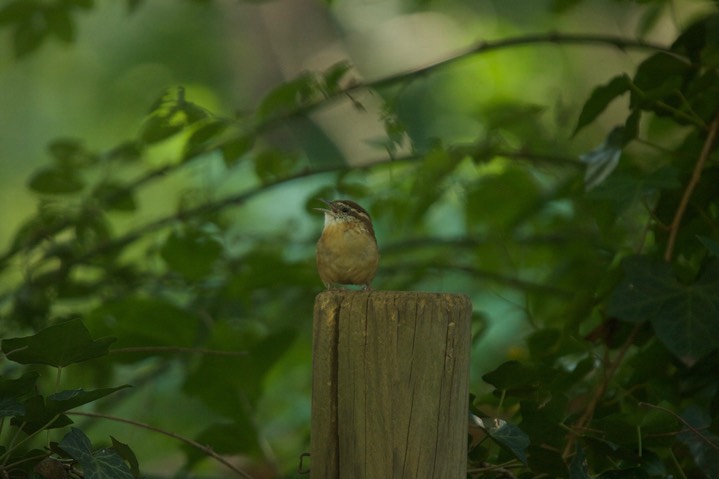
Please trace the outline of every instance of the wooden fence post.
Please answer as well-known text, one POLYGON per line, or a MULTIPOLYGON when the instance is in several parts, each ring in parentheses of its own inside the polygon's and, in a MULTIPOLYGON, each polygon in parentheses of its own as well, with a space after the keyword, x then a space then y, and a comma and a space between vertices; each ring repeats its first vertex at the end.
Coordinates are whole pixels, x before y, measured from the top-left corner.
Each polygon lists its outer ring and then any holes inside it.
POLYGON ((328 291, 318 295, 315 302, 313 334, 313 375, 310 473, 311 479, 466 479, 471 303, 465 295, 429 293, 328 291))

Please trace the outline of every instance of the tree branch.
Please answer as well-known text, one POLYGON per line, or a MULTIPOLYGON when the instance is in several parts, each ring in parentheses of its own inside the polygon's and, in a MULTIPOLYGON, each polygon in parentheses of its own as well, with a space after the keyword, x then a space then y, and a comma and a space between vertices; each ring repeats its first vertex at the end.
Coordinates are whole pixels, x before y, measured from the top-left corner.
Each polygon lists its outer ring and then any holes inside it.
MULTIPOLYGON (((358 90, 377 89, 428 74, 435 70, 474 55, 478 55, 503 49, 542 44, 567 45, 603 45, 625 50, 629 49, 650 50, 667 53, 678 56, 684 56, 663 45, 608 35, 545 33, 540 33, 490 41, 481 41, 465 49, 459 51, 442 60, 413 69, 366 82, 356 82, 342 89, 298 106, 294 110, 260 121, 246 133, 250 136, 255 136, 271 130, 291 119, 305 116, 342 98, 349 97, 358 90)), ((109 205, 137 187, 146 185, 194 162, 212 150, 205 150, 187 157, 181 162, 156 168, 139 177, 113 197, 106 199, 109 205)), ((75 224, 73 219, 66 219, 52 225, 36 237, 26 243, 12 246, 0 256, 0 266, 21 251, 34 248, 46 238, 60 233, 75 224)))
POLYGON ((665 262, 671 262, 680 225, 692 194, 700 180, 702 171, 707 160, 712 150, 717 134, 719 127, 719 110, 709 127, 707 137, 703 145, 701 152, 690 179, 687 184, 671 224, 669 226, 669 236, 664 254, 664 258, 665 262))
POLYGON ((117 422, 125 423, 164 435, 184 443, 198 450, 211 457, 246 479, 254 479, 248 473, 237 467, 212 450, 209 446, 202 445, 193 440, 165 430, 143 423, 119 417, 96 413, 71 411, 64 414, 106 419, 117 422))

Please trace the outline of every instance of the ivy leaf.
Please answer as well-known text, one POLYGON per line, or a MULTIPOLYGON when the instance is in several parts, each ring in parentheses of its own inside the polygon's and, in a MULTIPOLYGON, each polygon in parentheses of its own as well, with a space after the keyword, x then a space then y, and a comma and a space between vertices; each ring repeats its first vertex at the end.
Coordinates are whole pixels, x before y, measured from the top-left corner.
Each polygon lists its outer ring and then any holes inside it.
POLYGON ((527 461, 526 451, 530 443, 529 437, 518 427, 501 419, 482 420, 481 426, 487 432, 488 436, 526 465, 527 461), (491 423, 488 427, 486 423, 491 423))
POLYGON ((25 409, 24 414, 13 417, 10 423, 28 434, 32 434, 41 430, 64 427, 73 423, 66 415, 47 405, 45 398, 39 395, 35 395, 24 402, 25 409))
POLYGON ((92 402, 109 395, 117 391, 130 387, 129 384, 111 388, 104 388, 87 391, 80 389, 68 390, 62 391, 49 395, 46 402, 48 409, 55 413, 59 413, 68 411, 82 405, 92 402))
POLYGON ((109 345, 116 340, 111 337, 104 337, 94 341, 80 319, 73 319, 49 327, 32 336, 6 339, 2 340, 2 350, 8 359, 23 364, 42 364, 57 367, 61 367, 107 355, 109 345))
POLYGON ((83 477, 86 479, 133 479, 133 475, 129 467, 124 461, 122 457, 112 448, 105 448, 93 451, 92 446, 88 437, 83 432, 76 428, 71 428, 71 430, 62 440, 59 444, 60 448, 77 461, 83 467, 83 477))
POLYGON ((121 442, 112 436, 110 436, 112 443, 112 447, 124 460, 130 467, 131 472, 134 478, 139 478, 140 476, 139 463, 136 456, 130 447, 126 444, 121 442))
MULTIPOLYGON (((683 420, 694 428, 694 431, 688 430, 684 430, 677 435, 677 439, 686 446, 693 458, 696 465, 703 471, 719 471, 719 454, 716 448, 716 444, 719 444, 719 437, 709 429, 712 423, 711 416, 708 412, 703 410, 695 404, 691 404, 681 415, 683 420)), ((717 477, 709 475, 706 477, 717 477)))
POLYGON ((657 336, 673 354, 688 364, 692 364, 717 348, 716 338, 719 337, 719 262, 711 262, 694 284, 682 284, 677 281, 670 265, 644 256, 633 256, 625 259, 622 264, 626 276, 612 294, 608 306, 608 313, 624 320, 633 322, 650 321, 657 336))
POLYGON ((624 75, 620 75, 615 77, 606 84, 595 88, 589 98, 584 105, 573 134, 574 137, 582 128, 591 123, 600 115, 613 100, 629 91, 629 83, 628 78, 624 75))
POLYGON ((482 376, 483 380, 498 389, 507 391, 516 390, 536 390, 540 384, 540 380, 536 368, 513 360, 502 364, 494 370, 482 376))

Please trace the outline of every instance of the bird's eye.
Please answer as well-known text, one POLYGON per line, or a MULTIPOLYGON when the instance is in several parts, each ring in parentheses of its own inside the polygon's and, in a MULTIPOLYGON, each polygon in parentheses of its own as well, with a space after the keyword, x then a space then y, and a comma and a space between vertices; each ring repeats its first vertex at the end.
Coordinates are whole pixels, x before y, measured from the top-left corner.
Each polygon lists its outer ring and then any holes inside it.
POLYGON ((340 208, 343 213, 348 213, 350 210, 350 208, 346 206, 343 206, 340 208))

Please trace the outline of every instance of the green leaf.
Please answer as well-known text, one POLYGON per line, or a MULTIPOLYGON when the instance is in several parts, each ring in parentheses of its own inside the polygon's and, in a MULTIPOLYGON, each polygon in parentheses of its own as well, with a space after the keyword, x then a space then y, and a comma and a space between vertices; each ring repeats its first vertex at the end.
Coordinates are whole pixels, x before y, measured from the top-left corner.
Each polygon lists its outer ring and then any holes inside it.
POLYGON ((134 478, 139 478, 140 476, 139 463, 135 454, 130 447, 126 444, 121 442, 112 436, 111 435, 112 447, 124 460, 130 467, 131 472, 134 478))
POLYGON ((630 109, 640 108, 653 110, 659 115, 668 115, 667 109, 657 107, 655 102, 661 100, 666 104, 676 108, 680 108, 680 102, 677 92, 681 89, 686 77, 691 71, 691 66, 685 61, 667 53, 657 53, 644 60, 638 68, 633 80, 634 86, 631 93, 630 109))
POLYGON ((483 422, 485 431, 492 439, 526 465, 527 461, 526 451, 530 443, 529 437, 518 427, 501 419, 484 419, 483 422))
MULTIPOLYGON (((48 32, 43 21, 37 21, 32 18, 27 18, 16 26, 13 37, 13 43, 15 58, 20 59, 35 51, 43 42, 48 32)), ((38 10, 37 15, 44 17, 44 10, 38 10)))
POLYGON ((703 236, 698 236, 698 238, 707 250, 712 254, 717 257, 719 257, 719 242, 713 240, 707 237, 703 236))
POLYGON ((73 138, 60 138, 52 141, 48 146, 48 150, 53 157, 59 164, 69 166, 79 166, 77 162, 73 161, 77 158, 85 156, 86 152, 81 141, 73 138))
POLYGON ((41 430, 59 428, 72 424, 72 420, 64 414, 47 405, 43 396, 35 395, 25 401, 25 411, 24 415, 12 417, 11 424, 19 428, 27 434, 32 434, 41 430))
POLYGON ((92 194, 107 211, 133 212, 137 210, 137 204, 132 190, 128 189, 125 185, 109 180, 105 180, 96 186, 93 190, 92 194))
POLYGON ((82 466, 83 472, 84 479, 133 479, 132 472, 121 456, 112 448, 104 448, 93 452, 91 442, 84 433, 76 428, 71 428, 70 432, 64 436, 59 445, 64 451, 77 461, 82 466))
POLYGON ((341 90, 340 83, 351 69, 351 64, 346 61, 340 61, 329 67, 323 74, 323 85, 325 93, 329 95, 335 94, 341 90))
POLYGON ((533 366, 518 362, 519 361, 508 361, 502 364, 494 370, 482 376, 483 380, 498 389, 507 391, 514 390, 534 390, 538 388, 540 384, 539 374, 533 366))
POLYGON ((13 424, 22 427, 23 431, 30 433, 44 429, 62 427, 73 422, 63 414, 77 407, 97 400, 129 386, 113 387, 87 391, 81 389, 61 391, 44 398, 38 395, 34 395, 25 401, 23 413, 13 415, 13 424))
POLYGON ((590 476, 587 470, 587 462, 585 454, 583 449, 577 441, 575 449, 575 453, 570 463, 569 468, 569 479, 590 479, 590 476))
POLYGON ((257 110, 257 117, 260 121, 264 121, 286 115, 296 110, 303 104, 316 97, 319 91, 316 78, 313 74, 306 73, 288 82, 278 86, 267 94, 263 99, 257 110))
MULTIPOLYGON (((719 453, 716 446, 719 445, 719 437, 709 429, 712 424, 711 415, 706 411, 695 404, 691 404, 681 415, 682 419, 694 428, 694 431, 688 430, 684 430, 677 435, 677 439, 687 447, 694 460, 694 462, 701 471, 719 471, 719 453)), ((706 477, 717 477, 709 475, 706 477)))
MULTIPOLYGON (((116 347, 161 346, 192 347, 195 343, 198 330, 198 317, 168 301, 159 298, 131 297, 106 302, 91 312, 88 317, 88 326, 94 329, 110 332, 119 339, 116 347)), ((128 355, 122 355, 130 361, 146 358, 147 354, 138 356, 128 355)))
POLYGON ((25 405, 21 401, 36 394, 37 381, 40 374, 34 371, 24 373, 19 379, 8 379, 0 376, 0 417, 23 416, 26 411, 25 405))
POLYGON ((42 364, 57 367, 63 367, 73 363, 85 361, 107 355, 109 346, 116 338, 105 337, 94 341, 80 319, 73 319, 49 327, 32 336, 19 338, 3 339, 2 344, 2 350, 8 359, 23 364, 42 364))
POLYGON ((283 152, 275 150, 265 150, 258 154, 255 160, 255 172, 260 180, 264 183, 271 183, 289 175, 298 161, 296 156, 288 152, 283 152))
POLYGON ((608 306, 608 314, 633 322, 650 321, 657 336, 673 354, 689 364, 693 363, 717 348, 716 338, 719 337, 719 262, 715 261, 709 264, 698 279, 693 284, 682 284, 677 281, 669 264, 643 256, 633 256, 625 259, 622 264, 626 276, 612 294, 608 306))
POLYGON ((242 135, 225 142, 220 146, 225 164, 228 168, 236 164, 241 158, 244 155, 253 148, 255 137, 250 135, 242 135))
POLYGON ((188 227, 172 231, 160 249, 161 256, 171 270, 181 274, 189 279, 196 280, 203 278, 212 272, 215 265, 223 253, 223 245, 214 235, 195 227, 188 227))
POLYGON ((589 98, 584 105, 573 133, 574 137, 582 128, 591 123, 600 115, 613 100, 629 91, 629 83, 626 75, 621 75, 615 77, 606 84, 595 88, 589 98))
POLYGON ((94 390, 86 391, 82 389, 66 390, 52 394, 47 397, 46 404, 49 410, 55 413, 60 413, 68 411, 82 405, 92 402, 109 395, 117 391, 130 387, 129 384, 111 388, 103 388, 94 390))
POLYGON ((117 146, 108 152, 106 156, 110 159, 130 163, 137 161, 141 158, 143 151, 143 146, 141 142, 137 141, 127 141, 117 146))
POLYGON ((39 0, 16 0, 8 3, 0 9, 0 25, 3 25, 15 23, 20 23, 31 17, 42 8, 39 0))
POLYGON ((48 30, 52 33, 59 39, 67 43, 71 43, 75 40, 76 34, 75 25, 68 9, 61 5, 57 5, 47 9, 46 17, 48 30))
POLYGON ((185 126, 183 123, 176 123, 171 121, 169 116, 153 115, 146 119, 146 120, 142 127, 140 134, 141 141, 146 144, 152 144, 160 142, 173 136, 183 130, 185 126))
MULTIPOLYGON (((195 441, 201 444, 208 444, 212 446, 213 451, 225 455, 235 455, 239 454, 248 455, 260 453, 260 449, 257 435, 258 433, 256 426, 245 416, 245 420, 240 422, 211 424, 206 427, 195 437, 195 441)), ((190 463, 203 459, 206 455, 195 448, 187 448, 185 451, 190 463)))
POLYGON ((46 194, 69 194, 81 191, 84 187, 84 183, 80 177, 71 169, 52 166, 43 168, 36 172, 31 178, 29 183, 29 187, 36 192, 46 194))
POLYGON ((215 138, 227 129, 229 125, 227 121, 214 119, 197 128, 189 137, 185 145, 184 157, 188 158, 204 152, 211 140, 215 138))
POLYGON ((24 415, 26 410, 24 404, 12 397, 10 397, 1 392, 0 393, 0 418, 7 417, 20 416, 24 415))
MULTIPOLYGON (((526 169, 511 164, 497 174, 489 174, 482 177, 472 185, 467 194, 467 207, 465 211, 465 222, 469 230, 483 232, 487 230, 494 232, 514 230, 515 226, 536 212, 537 205, 542 203, 542 192, 536 176, 526 169), (513 190, 522 192, 522 194, 507 195, 507 185, 512 185, 513 190), (488 207, 488 205, 501 205, 501 208, 488 207)), ((433 191, 437 187, 428 186, 429 193, 416 192, 421 198, 433 191)), ((438 179, 449 173, 439 171, 435 173, 438 179)), ((431 182, 431 176, 426 181, 431 182)))

